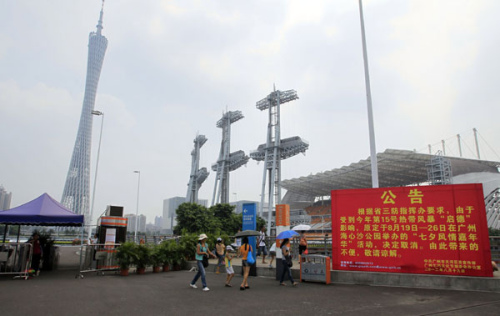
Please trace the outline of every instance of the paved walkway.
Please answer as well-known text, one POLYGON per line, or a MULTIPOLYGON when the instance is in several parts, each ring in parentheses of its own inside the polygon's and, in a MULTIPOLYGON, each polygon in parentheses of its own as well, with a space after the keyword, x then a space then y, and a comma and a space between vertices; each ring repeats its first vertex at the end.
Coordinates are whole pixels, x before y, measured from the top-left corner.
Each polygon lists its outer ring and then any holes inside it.
POLYGON ((83 279, 75 278, 78 270, 75 264, 80 260, 71 247, 64 249, 59 270, 44 272, 38 277, 28 280, 15 280, 5 277, 0 277, 0 315, 24 315, 28 314, 45 315, 225 315, 363 315, 477 315, 485 316, 500 314, 500 293, 492 293, 381 287, 351 285, 328 285, 312 283, 301 283, 298 287, 280 286, 273 278, 253 277, 249 280, 250 290, 240 291, 237 286, 242 278, 238 275, 234 277, 232 288, 224 287, 225 274, 207 273, 207 280, 210 292, 202 292, 200 280, 197 289, 190 288, 189 284, 194 276, 194 272, 184 271, 161 273, 152 273, 150 269, 145 275, 132 274, 127 277, 122 277, 112 271, 100 276, 95 273, 87 273, 83 279))

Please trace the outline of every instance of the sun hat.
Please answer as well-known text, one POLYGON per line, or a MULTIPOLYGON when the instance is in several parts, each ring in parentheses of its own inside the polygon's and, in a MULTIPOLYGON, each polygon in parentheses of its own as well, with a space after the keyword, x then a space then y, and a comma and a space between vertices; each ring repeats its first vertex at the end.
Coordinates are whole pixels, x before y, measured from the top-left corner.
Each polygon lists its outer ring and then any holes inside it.
POLYGON ((200 236, 199 234, 199 239, 198 240, 208 239, 208 236, 205 234, 201 234, 200 236))
POLYGON ((217 238, 217 241, 222 241, 222 238, 218 237, 220 238, 217 238))

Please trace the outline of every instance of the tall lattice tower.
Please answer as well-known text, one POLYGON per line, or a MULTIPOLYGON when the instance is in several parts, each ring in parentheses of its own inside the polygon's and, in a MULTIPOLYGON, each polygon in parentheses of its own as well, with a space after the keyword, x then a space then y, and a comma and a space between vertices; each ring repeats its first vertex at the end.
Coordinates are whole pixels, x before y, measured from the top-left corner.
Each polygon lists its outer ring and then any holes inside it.
POLYGON ((274 86, 274 91, 270 93, 267 97, 257 102, 255 107, 262 111, 267 109, 269 120, 267 134, 267 142, 258 146, 258 149, 250 153, 251 158, 258 161, 264 161, 264 168, 262 185, 261 200, 259 211, 259 216, 263 216, 263 209, 265 201, 266 174, 269 173, 268 184, 268 210, 267 231, 270 235, 272 213, 275 204, 281 204, 281 160, 297 155, 299 153, 305 153, 309 146, 308 142, 297 136, 284 139, 281 139, 280 120, 280 105, 284 103, 298 99, 297 92, 294 90, 278 91, 274 86))
POLYGON ((206 179, 208 177, 209 173, 205 167, 199 169, 200 150, 207 140, 207 138, 203 135, 197 135, 193 142, 194 142, 194 148, 191 153, 192 157, 192 164, 190 176, 186 198, 186 202, 193 203, 198 203, 198 192, 202 184, 206 179))
POLYGON ((89 37, 88 51, 87 74, 84 99, 78 131, 64 189, 61 203, 76 213, 84 215, 87 223, 90 219, 89 214, 90 163, 91 149, 92 125, 93 119, 92 112, 94 109, 97 88, 108 41, 101 33, 103 28, 102 24, 103 20, 103 7, 102 5, 96 32, 90 32, 89 37))
POLYGON ((216 175, 215 184, 213 194, 212 205, 220 203, 224 204, 229 203, 229 172, 237 169, 248 162, 249 158, 242 150, 230 153, 230 144, 231 124, 243 118, 242 111, 229 111, 224 113, 222 118, 217 122, 216 126, 222 129, 222 139, 220 152, 218 162, 212 165, 212 170, 217 172, 216 175))

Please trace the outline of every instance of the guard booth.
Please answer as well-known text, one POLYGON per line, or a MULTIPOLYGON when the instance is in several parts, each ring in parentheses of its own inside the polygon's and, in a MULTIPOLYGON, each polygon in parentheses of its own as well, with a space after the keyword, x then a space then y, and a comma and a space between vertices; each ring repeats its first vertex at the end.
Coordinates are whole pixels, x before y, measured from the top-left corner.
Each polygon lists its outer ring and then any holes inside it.
POLYGON ((321 282, 326 284, 330 284, 331 280, 330 271, 330 257, 321 255, 305 255, 300 257, 300 281, 308 281, 321 282))
POLYGON ((114 261, 115 244, 120 244, 125 242, 126 238, 128 219, 123 216, 123 206, 116 206, 108 205, 107 207, 105 216, 101 216, 99 219, 98 234, 99 243, 98 249, 96 249, 95 259, 97 262, 97 269, 113 269, 118 267, 114 261))
POLYGON ((98 232, 99 241, 97 242, 100 244, 109 244, 122 243, 126 241, 127 226, 128 222, 127 218, 123 218, 123 207, 119 206, 114 206, 108 205, 107 207, 105 216, 101 216, 99 219, 98 232))

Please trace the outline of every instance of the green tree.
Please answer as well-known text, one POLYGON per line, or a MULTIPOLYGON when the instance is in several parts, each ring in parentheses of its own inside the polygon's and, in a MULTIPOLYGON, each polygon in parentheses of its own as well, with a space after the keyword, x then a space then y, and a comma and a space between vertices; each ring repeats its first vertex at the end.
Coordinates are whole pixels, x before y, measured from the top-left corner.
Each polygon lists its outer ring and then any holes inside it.
POLYGON ((236 233, 239 227, 241 229, 241 217, 234 213, 235 208, 236 207, 228 204, 217 204, 211 207, 210 206, 210 211, 214 213, 215 218, 220 222, 221 231, 225 233, 230 235, 236 233))
POLYGON ((259 230, 264 226, 267 230, 267 224, 265 223, 267 223, 262 217, 258 216, 257 217, 256 229, 259 230))
POLYGON ((220 223, 213 213, 213 210, 207 208, 201 205, 194 203, 183 203, 176 210, 177 224, 174 229, 174 233, 178 235, 184 230, 190 233, 214 233, 221 230, 220 223))
MULTIPOLYGON (((222 235, 229 236, 233 236, 238 230, 242 228, 242 214, 236 214, 234 211, 235 207, 228 204, 217 204, 207 209, 207 208, 201 205, 193 203, 182 203, 176 211, 177 219, 177 224, 174 229, 174 233, 178 235, 184 235, 184 233, 201 233, 212 234, 217 237, 222 235)), ((260 227, 265 226, 266 224, 265 220, 260 217, 257 217, 256 229, 260 231, 260 227)))
POLYGON ((12 236, 13 235, 17 235, 20 229, 20 226, 18 225, 13 225, 9 226, 8 230, 10 235, 12 236))

